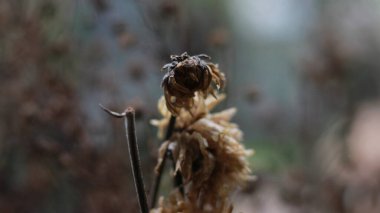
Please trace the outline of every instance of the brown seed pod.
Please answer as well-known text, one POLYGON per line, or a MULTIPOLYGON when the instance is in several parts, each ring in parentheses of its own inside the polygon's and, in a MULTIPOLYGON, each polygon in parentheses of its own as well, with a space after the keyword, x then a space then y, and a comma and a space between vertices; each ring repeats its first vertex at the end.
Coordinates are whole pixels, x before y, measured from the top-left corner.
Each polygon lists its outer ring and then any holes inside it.
POLYGON ((210 57, 204 54, 192 56, 188 55, 186 52, 180 55, 172 55, 171 58, 172 62, 167 64, 162 67, 162 70, 166 70, 167 72, 163 78, 162 85, 164 92, 167 107, 172 114, 178 115, 180 109, 184 107, 187 111, 193 106, 194 102, 195 93, 200 92, 205 99, 209 93, 214 94, 214 89, 211 85, 211 81, 215 83, 217 89, 224 87, 225 77, 223 73, 219 70, 217 65, 202 59, 210 59, 210 57))

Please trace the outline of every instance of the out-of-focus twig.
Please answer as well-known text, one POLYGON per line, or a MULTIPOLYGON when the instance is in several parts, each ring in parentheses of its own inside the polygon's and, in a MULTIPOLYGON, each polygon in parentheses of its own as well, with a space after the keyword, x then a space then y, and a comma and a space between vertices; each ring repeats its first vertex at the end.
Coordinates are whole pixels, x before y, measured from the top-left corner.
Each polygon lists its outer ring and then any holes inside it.
POLYGON ((135 185, 138 197, 138 201, 140 206, 140 213, 148 213, 149 209, 142 175, 139 154, 135 126, 135 111, 132 107, 128 107, 123 113, 114 112, 108 109, 101 105, 100 106, 102 109, 111 115, 118 118, 125 118, 124 122, 126 130, 126 136, 128 141, 129 153, 135 185))

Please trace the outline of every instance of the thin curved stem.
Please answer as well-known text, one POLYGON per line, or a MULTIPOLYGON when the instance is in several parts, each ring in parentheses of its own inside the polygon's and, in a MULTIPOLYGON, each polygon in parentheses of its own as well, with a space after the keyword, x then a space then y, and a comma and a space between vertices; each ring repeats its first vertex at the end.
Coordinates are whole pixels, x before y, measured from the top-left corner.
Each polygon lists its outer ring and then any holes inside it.
POLYGON ((140 213, 149 213, 149 209, 143 179, 140 162, 139 153, 136 134, 135 123, 135 111, 132 107, 128 107, 125 112, 121 113, 114 112, 100 105, 102 109, 111 115, 115 117, 120 118, 125 117, 124 121, 126 132, 126 136, 128 141, 129 153, 130 160, 134 179, 135 187, 137 192, 140 209, 140 213))
MULTIPOLYGON (((157 198, 160 185, 164 168, 165 166, 166 160, 168 156, 168 149, 164 152, 166 153, 163 158, 163 160, 159 167, 157 168, 157 172, 154 180, 150 206, 152 208, 154 208, 157 198)), ((175 125, 176 121, 176 117, 175 116, 171 116, 168 127, 166 132, 165 139, 166 140, 168 140, 171 136, 174 130, 175 125)))

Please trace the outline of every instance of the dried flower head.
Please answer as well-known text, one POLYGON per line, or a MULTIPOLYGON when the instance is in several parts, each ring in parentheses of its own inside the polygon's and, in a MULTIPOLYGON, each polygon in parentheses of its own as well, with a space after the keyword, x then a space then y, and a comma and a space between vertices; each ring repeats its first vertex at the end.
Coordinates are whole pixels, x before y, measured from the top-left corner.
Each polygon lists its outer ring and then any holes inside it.
POLYGON ((178 212, 185 213, 232 213, 233 207, 229 202, 223 202, 227 205, 222 205, 217 208, 211 209, 204 211, 201 210, 183 197, 178 191, 173 191, 166 200, 162 197, 160 198, 159 203, 159 207, 150 211, 150 213, 180 213, 178 212))
POLYGON ((198 92, 202 94, 205 99, 209 93, 214 94, 214 88, 210 85, 213 81, 218 89, 224 87, 225 78, 224 74, 220 72, 217 65, 202 59, 210 59, 210 57, 203 54, 192 56, 188 55, 186 52, 180 55, 172 55, 171 58, 172 62, 163 66, 162 69, 167 71, 163 79, 162 84, 167 107, 170 112, 175 115, 178 115, 180 108, 184 108, 188 110, 194 105, 194 101, 195 93, 198 92))
MULTIPOLYGON (((212 97, 208 96, 208 98, 204 99, 197 94, 196 94, 194 98, 194 106, 189 110, 179 109, 179 115, 176 120, 176 126, 175 124, 176 129, 184 129, 188 126, 192 124, 200 118, 204 117, 216 106, 225 99, 225 94, 216 94, 212 97)), ((161 97, 158 102, 158 109, 160 113, 163 117, 162 119, 155 119, 151 120, 151 124, 158 128, 158 138, 163 139, 164 133, 168 126, 170 120, 171 114, 167 107, 165 98, 161 97)))
MULTIPOLYGON (((192 210, 182 212, 229 212, 233 209, 228 199, 230 193, 245 182, 249 178, 250 171, 246 159, 248 155, 252 154, 252 150, 246 150, 240 142, 242 138, 242 133, 239 129, 236 124, 229 122, 237 110, 233 108, 217 113, 209 113, 209 111, 219 103, 224 98, 223 94, 216 99, 210 96, 205 99, 199 95, 195 95, 194 100, 194 106, 189 111, 180 109, 175 128, 181 130, 174 134, 170 139, 163 144, 160 150, 160 159, 164 157, 165 151, 167 148, 171 149, 176 166, 174 173, 180 172, 183 178, 186 191, 187 199, 175 201, 192 210)), ((161 129, 167 128, 170 113, 161 99, 159 106, 164 118, 160 120, 155 120, 151 122, 161 129)), ((168 211, 171 207, 174 199, 170 198, 170 200, 162 204, 161 211, 156 212, 176 212, 174 211, 168 211)), ((159 159, 158 167, 162 163, 159 159)))

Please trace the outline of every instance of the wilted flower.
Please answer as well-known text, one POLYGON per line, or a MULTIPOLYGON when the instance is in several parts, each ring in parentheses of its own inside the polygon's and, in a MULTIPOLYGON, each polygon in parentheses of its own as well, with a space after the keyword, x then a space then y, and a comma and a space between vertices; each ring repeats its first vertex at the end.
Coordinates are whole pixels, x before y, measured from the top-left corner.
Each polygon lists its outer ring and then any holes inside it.
MULTIPOLYGON (((189 110, 180 109, 179 112, 180 116, 177 116, 176 123, 176 129, 183 129, 192 124, 197 120, 202 117, 206 116, 211 110, 223 100, 225 99, 225 94, 215 94, 214 97, 210 97, 204 99, 198 95, 195 95, 194 99, 195 105, 189 110)), ((161 140, 168 125, 170 120, 171 114, 167 107, 165 98, 161 97, 158 102, 158 109, 163 118, 159 120, 155 119, 151 120, 151 124, 158 127, 158 136, 161 140)))
MULTIPOLYGON (((246 150, 240 142, 242 138, 242 132, 238 129, 237 125, 230 122, 230 120, 237 110, 233 108, 217 113, 212 114, 208 112, 217 105, 224 98, 223 94, 216 99, 210 96, 206 99, 196 94, 194 98, 194 106, 188 111, 183 109, 179 111, 175 128, 181 130, 174 134, 170 139, 163 144, 160 153, 160 159, 162 159, 166 149, 171 149, 176 166, 174 173, 180 172, 183 178, 186 192, 187 199, 181 200, 175 200, 190 210, 181 212, 232 212, 232 207, 228 198, 229 194, 249 178, 250 171, 246 158, 252 151, 246 150)), ((151 122, 161 129, 166 129, 170 118, 170 113, 161 99, 159 106, 160 110, 164 117, 162 120, 155 120, 151 122)), ((167 209, 173 208, 173 198, 169 198, 167 202, 162 203, 161 213, 172 212, 167 209)))
POLYGON ((170 112, 175 115, 178 115, 180 107, 189 110, 194 104, 195 93, 198 92, 202 94, 205 99, 209 93, 214 94, 214 88, 211 87, 211 82, 215 83, 217 89, 224 87, 225 76, 219 70, 217 65, 203 60, 204 59, 210 59, 210 57, 204 54, 192 56, 188 55, 186 52, 181 55, 172 55, 171 58, 172 62, 164 65, 162 69, 167 71, 163 79, 162 84, 167 107, 170 112))
POLYGON ((213 209, 210 209, 205 211, 201 210, 183 197, 178 191, 173 191, 165 201, 162 196, 159 201, 159 207, 150 211, 150 213, 180 213, 178 212, 185 213, 204 213, 208 212, 217 213, 232 213, 233 207, 228 201, 222 203, 226 204, 213 209))

